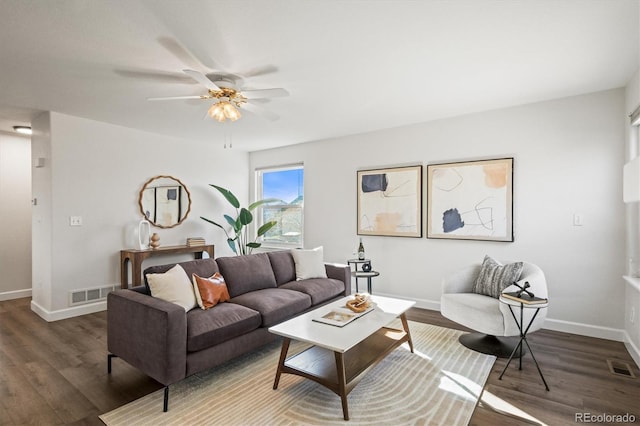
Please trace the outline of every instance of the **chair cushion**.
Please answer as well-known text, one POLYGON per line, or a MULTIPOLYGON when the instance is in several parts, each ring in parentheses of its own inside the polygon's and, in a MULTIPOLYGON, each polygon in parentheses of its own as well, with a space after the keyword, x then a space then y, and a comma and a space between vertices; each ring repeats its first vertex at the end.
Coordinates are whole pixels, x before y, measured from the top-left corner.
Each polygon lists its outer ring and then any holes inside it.
POLYGON ((277 286, 275 277, 268 257, 266 253, 248 255, 231 257, 223 257, 216 259, 220 271, 225 279, 231 298, 253 291, 268 288, 274 288, 277 286))
POLYGON ((208 348, 256 329, 261 325, 261 318, 258 312, 243 306, 231 303, 221 303, 208 310, 194 309, 187 313, 187 351, 193 352, 208 348))
POLYGON ((517 262, 503 265, 486 254, 478 276, 472 288, 473 293, 489 296, 495 298, 499 298, 504 289, 520 279, 523 268, 523 262, 517 262))
POLYGON ((267 254, 271 263, 276 280, 277 286, 286 283, 296 280, 296 273, 294 261, 290 251, 286 250, 287 251, 278 251, 268 252, 267 254))
MULTIPOLYGON (((209 277, 220 271, 215 260, 211 258, 206 258, 204 259, 197 259, 178 263, 185 271, 188 277, 191 277, 194 273, 202 277, 209 277)), ((148 287, 147 275, 151 273, 163 273, 172 268, 175 264, 165 264, 163 265, 157 265, 146 268, 143 273, 145 285, 148 287)))
POLYGON ((304 293, 310 296, 312 305, 316 305, 336 297, 344 294, 345 287, 342 281, 334 279, 312 278, 313 279, 297 280, 282 285, 278 288, 293 290, 304 293))
POLYGON ((450 293, 442 295, 440 308, 443 316, 469 328, 480 332, 496 336, 503 336, 505 333, 505 319, 501 310, 499 300, 488 296, 472 293, 450 293))
POLYGON ((311 297, 306 294, 292 290, 280 288, 269 288, 246 293, 232 298, 230 302, 242 305, 259 312, 262 317, 262 327, 268 327, 277 324, 298 314, 311 307, 311 297))

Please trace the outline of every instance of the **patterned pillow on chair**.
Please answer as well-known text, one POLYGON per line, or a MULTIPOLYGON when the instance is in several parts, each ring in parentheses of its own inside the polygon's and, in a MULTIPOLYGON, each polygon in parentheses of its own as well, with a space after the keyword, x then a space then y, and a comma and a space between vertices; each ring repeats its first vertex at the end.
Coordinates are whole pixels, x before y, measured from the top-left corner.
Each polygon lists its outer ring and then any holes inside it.
POLYGON ((472 292, 496 298, 499 298, 503 290, 510 285, 519 280, 523 269, 523 262, 517 262, 503 265, 486 254, 480 272, 472 288, 472 292))

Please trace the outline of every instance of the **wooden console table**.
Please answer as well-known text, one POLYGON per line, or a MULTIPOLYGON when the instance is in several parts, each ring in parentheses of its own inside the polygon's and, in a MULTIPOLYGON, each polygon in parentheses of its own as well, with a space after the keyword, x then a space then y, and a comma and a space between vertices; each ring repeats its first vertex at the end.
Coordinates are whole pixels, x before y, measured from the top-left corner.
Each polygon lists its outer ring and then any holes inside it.
POLYGON ((132 280, 131 287, 142 285, 142 263, 144 259, 154 256, 175 254, 194 253, 195 259, 201 259, 204 252, 208 253, 210 258, 214 258, 214 245, 207 245, 193 246, 181 245, 179 246, 167 246, 154 249, 129 249, 120 251, 121 283, 121 288, 125 289, 129 287, 128 266, 128 262, 131 262, 132 268, 132 280))

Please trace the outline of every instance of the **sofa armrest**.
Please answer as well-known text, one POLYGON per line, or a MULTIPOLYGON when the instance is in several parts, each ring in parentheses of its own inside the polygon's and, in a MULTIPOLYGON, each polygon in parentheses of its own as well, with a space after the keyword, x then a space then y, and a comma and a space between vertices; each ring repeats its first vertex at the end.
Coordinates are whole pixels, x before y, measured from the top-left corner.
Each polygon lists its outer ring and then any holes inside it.
POLYGON ((127 289, 113 291, 107 295, 107 346, 110 353, 119 357, 164 385, 168 385, 186 377, 187 329, 186 313, 181 306, 127 289))
POLYGON ((347 296, 351 294, 351 270, 350 265, 341 264, 335 263, 325 263, 325 267, 328 278, 332 278, 343 282, 345 287, 344 296, 347 296))
POLYGON ((472 288, 481 268, 481 264, 475 264, 456 271, 446 276, 442 281, 442 294, 455 293, 468 293, 472 292, 472 288))

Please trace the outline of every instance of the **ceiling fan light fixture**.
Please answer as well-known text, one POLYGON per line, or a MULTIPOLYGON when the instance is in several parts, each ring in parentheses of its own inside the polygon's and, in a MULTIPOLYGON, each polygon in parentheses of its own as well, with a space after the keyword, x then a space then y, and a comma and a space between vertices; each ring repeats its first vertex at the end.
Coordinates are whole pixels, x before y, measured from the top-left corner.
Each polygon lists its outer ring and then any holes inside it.
POLYGON ((239 111, 235 106, 228 102, 225 102, 223 106, 224 115, 229 119, 232 121, 234 121, 238 120, 241 116, 240 112, 239 111))
POLYGON ((212 117, 214 119, 219 122, 223 122, 225 121, 225 117, 223 109, 220 103, 216 103, 212 105, 208 111, 208 115, 212 117))
POLYGON ((238 120, 241 116, 239 110, 231 103, 229 101, 223 100, 212 105, 208 111, 208 115, 215 119, 215 120, 219 122, 223 122, 227 119, 234 121, 238 120))

